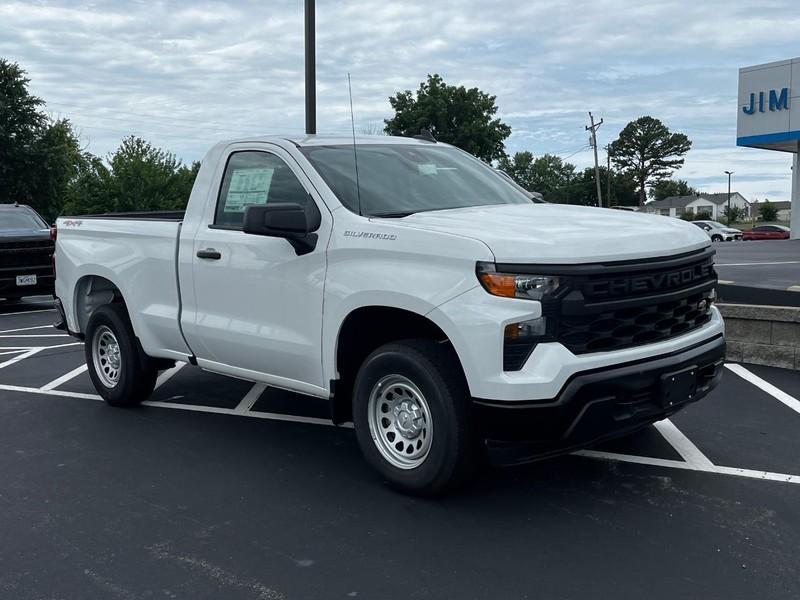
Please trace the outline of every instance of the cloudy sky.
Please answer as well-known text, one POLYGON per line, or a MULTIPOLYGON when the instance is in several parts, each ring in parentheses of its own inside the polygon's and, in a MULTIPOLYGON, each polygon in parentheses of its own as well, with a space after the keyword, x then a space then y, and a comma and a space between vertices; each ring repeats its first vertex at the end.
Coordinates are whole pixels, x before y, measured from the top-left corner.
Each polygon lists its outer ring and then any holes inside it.
MULTIPOLYGON (((419 0, 317 0, 318 132, 348 132, 347 72, 352 73, 357 130, 377 129, 390 113, 387 97, 399 90, 415 89, 428 73, 440 73, 447 83, 478 87, 497 96, 501 118, 514 128, 507 149, 557 154, 584 168, 592 161, 585 130, 589 110, 606 121, 597 133, 600 146, 612 141, 628 120, 647 114, 660 118, 672 129, 688 134, 695 144, 678 176, 705 191, 723 191, 728 183, 722 171, 735 170, 734 187, 750 198, 789 199, 791 155, 735 147, 737 69, 741 66, 800 56, 800 17, 795 0, 772 0, 766 9, 742 0, 581 1, 419 0)), ((301 133, 303 129, 303 0, 245 0, 237 2, 176 2, 133 0, 87 2, 0 1, 0 56, 20 63, 30 73, 32 91, 46 100, 49 112, 73 120, 89 150, 103 156, 116 147, 123 136, 134 133, 174 152, 185 161, 198 160, 213 141, 256 133, 301 133)))

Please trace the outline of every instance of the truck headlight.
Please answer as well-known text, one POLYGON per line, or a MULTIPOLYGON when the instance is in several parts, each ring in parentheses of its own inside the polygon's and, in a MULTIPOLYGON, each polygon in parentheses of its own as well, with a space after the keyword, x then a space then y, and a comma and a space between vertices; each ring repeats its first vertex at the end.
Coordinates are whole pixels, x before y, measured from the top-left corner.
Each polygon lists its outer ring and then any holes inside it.
POLYGON ((478 262, 476 272, 479 280, 486 291, 493 295, 505 297, 541 300, 544 296, 553 292, 559 287, 559 277, 547 275, 497 273, 494 263, 478 262))

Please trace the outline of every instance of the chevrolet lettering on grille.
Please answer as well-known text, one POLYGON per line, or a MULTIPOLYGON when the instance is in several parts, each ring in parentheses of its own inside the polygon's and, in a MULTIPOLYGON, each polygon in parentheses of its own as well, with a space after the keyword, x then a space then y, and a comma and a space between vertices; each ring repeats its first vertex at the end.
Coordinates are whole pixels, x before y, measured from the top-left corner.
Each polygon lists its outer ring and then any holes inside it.
POLYGON ((713 263, 697 264, 683 269, 658 273, 636 275, 610 279, 584 282, 583 287, 584 293, 593 298, 633 295, 641 293, 664 291, 689 285, 693 282, 711 278, 713 274, 713 263))

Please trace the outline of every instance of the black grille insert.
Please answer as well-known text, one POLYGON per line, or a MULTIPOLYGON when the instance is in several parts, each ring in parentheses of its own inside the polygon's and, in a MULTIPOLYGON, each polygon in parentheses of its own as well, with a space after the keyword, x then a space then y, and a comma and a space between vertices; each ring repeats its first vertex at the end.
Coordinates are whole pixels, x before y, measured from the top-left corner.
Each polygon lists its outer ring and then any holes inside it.
POLYGON ((31 241, 12 241, 0 242, 0 268, 9 269, 21 267, 26 268, 44 266, 49 266, 54 249, 54 242, 49 240, 35 240, 31 241))

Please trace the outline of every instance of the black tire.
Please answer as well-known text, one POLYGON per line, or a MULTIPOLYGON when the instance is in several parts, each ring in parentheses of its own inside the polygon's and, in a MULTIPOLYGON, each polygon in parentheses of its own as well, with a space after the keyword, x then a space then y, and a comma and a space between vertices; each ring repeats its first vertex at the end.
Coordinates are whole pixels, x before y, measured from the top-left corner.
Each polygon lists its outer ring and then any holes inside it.
POLYGON ((97 392, 109 405, 122 407, 133 406, 148 398, 154 389, 158 371, 154 360, 144 353, 135 335, 124 305, 117 303, 102 305, 92 313, 87 326, 85 341, 85 354, 88 371, 97 392), (95 337, 109 331, 116 338, 119 354, 116 385, 109 385, 108 381, 109 377, 99 373, 94 351, 95 337))
POLYGON ((713 235, 711 238, 712 242, 719 242, 723 241, 723 238, 719 235, 713 235))
POLYGON ((353 396, 353 420, 359 445, 366 460, 374 468, 394 487, 405 492, 429 496, 439 494, 463 484, 473 474, 479 453, 478 443, 473 434, 470 413, 470 396, 460 365, 451 347, 428 340, 404 340, 383 345, 369 355, 360 368, 355 380, 353 396), (386 450, 380 450, 379 431, 374 436, 370 428, 370 396, 386 378, 395 376, 405 378, 414 384, 422 394, 430 412, 431 438, 427 454, 417 466, 400 468, 385 457, 386 450))

